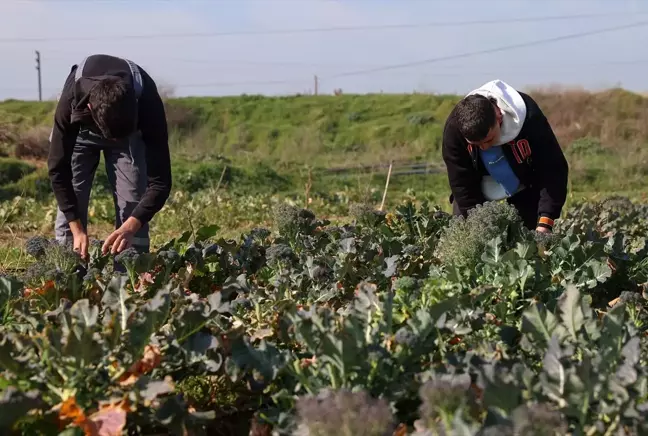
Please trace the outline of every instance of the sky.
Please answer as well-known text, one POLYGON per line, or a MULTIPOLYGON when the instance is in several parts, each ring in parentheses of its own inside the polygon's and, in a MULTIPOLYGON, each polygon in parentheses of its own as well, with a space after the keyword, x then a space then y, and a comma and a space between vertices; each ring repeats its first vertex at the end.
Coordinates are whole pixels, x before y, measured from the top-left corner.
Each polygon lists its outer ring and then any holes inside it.
POLYGON ((386 93, 415 92, 464 94, 490 80, 500 79, 519 89, 555 86, 595 89, 619 87, 638 92, 647 92, 648 1, 644 0, 0 0, 0 100, 11 98, 30 100, 38 99, 35 49, 41 53, 43 99, 55 98, 72 66, 90 54, 103 53, 126 57, 143 67, 164 91, 179 96, 258 94, 279 95, 314 92, 314 75, 318 76, 318 93, 331 94, 337 88, 346 93, 386 93), (641 25, 600 33, 595 32, 637 23, 641 25), (595 33, 580 37, 570 36, 590 32, 595 33))

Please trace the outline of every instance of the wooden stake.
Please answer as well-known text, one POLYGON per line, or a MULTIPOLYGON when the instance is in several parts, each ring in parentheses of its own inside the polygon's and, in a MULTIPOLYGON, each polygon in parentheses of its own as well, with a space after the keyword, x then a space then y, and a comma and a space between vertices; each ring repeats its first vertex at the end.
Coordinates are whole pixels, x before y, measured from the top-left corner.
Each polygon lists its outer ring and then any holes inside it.
POLYGON ((227 165, 225 165, 223 169, 216 187, 214 192, 217 192, 219 189, 223 180, 227 169, 227 165))
POLYGON ((389 166, 388 173, 385 186, 381 204, 379 210, 381 211, 383 210, 386 199, 387 192, 390 180, 391 174, 392 174, 393 160, 391 160, 389 166))
POLYGON ((312 168, 308 167, 308 179, 306 184, 305 182, 305 208, 308 209, 309 205, 310 194, 312 186, 312 168))

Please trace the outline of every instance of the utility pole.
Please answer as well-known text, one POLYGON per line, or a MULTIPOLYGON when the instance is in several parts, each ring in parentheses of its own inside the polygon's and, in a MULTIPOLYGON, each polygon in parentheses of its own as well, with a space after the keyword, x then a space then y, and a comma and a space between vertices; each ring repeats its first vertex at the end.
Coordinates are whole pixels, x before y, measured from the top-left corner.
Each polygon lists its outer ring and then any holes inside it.
POLYGON ((318 96, 318 76, 316 75, 314 75, 314 95, 318 96))
POLYGON ((41 68, 40 53, 37 49, 37 51, 35 51, 36 55, 36 67, 38 78, 38 89, 39 101, 42 101, 42 89, 41 72, 41 68))

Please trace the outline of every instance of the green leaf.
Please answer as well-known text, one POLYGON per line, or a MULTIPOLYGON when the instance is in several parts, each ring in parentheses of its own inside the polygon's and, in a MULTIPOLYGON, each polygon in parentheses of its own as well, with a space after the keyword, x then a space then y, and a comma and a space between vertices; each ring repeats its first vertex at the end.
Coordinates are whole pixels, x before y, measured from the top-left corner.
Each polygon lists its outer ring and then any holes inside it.
POLYGON ((23 284, 17 280, 6 277, 0 277, 0 309, 4 307, 6 303, 10 300, 20 296, 23 286, 23 284))
POLYGON ((520 403, 522 390, 516 385, 517 380, 507 371, 502 371, 494 365, 490 364, 485 364, 481 369, 484 384, 483 401, 484 405, 490 408, 496 408, 507 413, 515 409, 520 403))
POLYGON ((2 411, 0 414, 0 429, 9 429, 19 419, 32 410, 40 408, 44 405, 40 397, 40 393, 36 391, 24 392, 19 391, 14 387, 9 387, 4 391, 3 396, 0 400, 0 408, 2 411))
POLYGON ((279 350, 275 347, 262 340, 257 348, 252 347, 248 342, 241 337, 232 343, 231 358, 238 367, 245 370, 256 370, 261 374, 265 382, 269 383, 276 377, 280 370, 285 364, 285 360, 279 350))
POLYGON ((581 303, 580 293, 575 286, 569 286, 560 298, 559 302, 560 316, 562 323, 575 341, 578 339, 578 334, 584 322, 585 317, 582 310, 581 303))
POLYGON ((500 263, 502 259, 501 258, 502 241, 501 236, 497 236, 497 237, 489 241, 486 245, 482 254, 481 259, 486 263, 492 265, 496 265, 500 263))
POLYGON ((543 370, 551 379, 557 382, 562 387, 560 390, 562 394, 566 379, 565 371, 561 362, 562 353, 560 347, 557 336, 553 336, 550 340, 547 350, 543 359, 543 370))
POLYGON ((119 318, 119 323, 122 331, 126 330, 128 318, 131 312, 128 305, 128 301, 130 298, 126 286, 130 279, 124 275, 114 275, 107 286, 101 301, 102 304, 118 314, 119 318))
POLYGON ((389 278, 395 275, 397 271, 398 263, 400 257, 399 255, 395 255, 385 259, 386 267, 383 273, 384 276, 389 278))
POLYGON ((535 304, 522 315, 522 326, 521 331, 526 334, 531 335, 535 341, 545 344, 549 343, 553 334, 560 329, 558 321, 554 315, 550 312, 541 304, 535 304))
POLYGON ((204 241, 216 236, 221 227, 215 224, 214 225, 210 225, 199 228, 196 232, 195 241, 200 242, 204 241))
POLYGON ((16 361, 12 355, 15 351, 15 346, 10 335, 0 334, 0 368, 3 368, 15 374, 21 374, 23 368, 21 364, 16 361))
POLYGON ((73 358, 77 363, 78 367, 82 367, 89 364, 94 361, 101 359, 102 355, 102 347, 96 340, 94 333, 94 329, 88 327, 82 324, 74 324, 65 338, 65 344, 63 352, 66 356, 73 358))
POLYGON ((135 387, 138 391, 139 397, 146 401, 152 401, 158 397, 173 392, 174 390, 174 386, 166 380, 158 381, 152 380, 147 376, 141 376, 137 381, 135 387))
POLYGON ((222 292, 216 291, 208 296, 207 300, 209 304, 209 311, 204 315, 209 316, 214 312, 221 313, 225 313, 230 311, 230 302, 223 302, 223 296, 222 292))
POLYGON ((89 300, 85 299, 77 301, 70 310, 70 315, 84 326, 89 327, 96 326, 99 312, 98 306, 90 306, 89 300))
POLYGON ((150 271, 154 264, 157 258, 155 254, 151 253, 142 253, 137 256, 134 269, 136 273, 141 274, 150 271))
POLYGON ((622 356, 625 358, 625 362, 630 365, 635 365, 639 364, 640 357, 641 353, 640 346, 641 345, 639 337, 635 336, 626 343, 623 348, 621 352, 622 356))
POLYGON ((538 250, 536 244, 531 242, 518 242, 514 250, 522 260, 523 259, 527 260, 533 257, 534 250, 538 250))
POLYGON ((607 279, 611 277, 612 271, 610 267, 606 261, 601 261, 592 259, 588 264, 593 277, 596 281, 600 283, 604 283, 607 279))
POLYGON ((183 401, 181 396, 174 395, 164 399, 160 407, 156 410, 155 415, 156 419, 169 429, 169 434, 179 435, 190 434, 204 434, 204 428, 206 421, 215 419, 216 415, 215 412, 211 412, 189 413, 187 404, 183 401))
POLYGON ((132 322, 129 328, 129 345, 134 352, 139 353, 150 342, 150 338, 153 333, 161 328, 167 320, 170 309, 170 299, 171 289, 177 286, 170 282, 161 289, 145 304, 135 314, 132 322))

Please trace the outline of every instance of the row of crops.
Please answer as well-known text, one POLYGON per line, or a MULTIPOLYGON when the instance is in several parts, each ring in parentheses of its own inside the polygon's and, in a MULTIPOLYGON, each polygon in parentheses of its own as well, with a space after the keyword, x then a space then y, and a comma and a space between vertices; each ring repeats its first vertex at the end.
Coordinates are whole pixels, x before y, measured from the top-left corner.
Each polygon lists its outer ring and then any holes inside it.
POLYGON ((29 239, 26 249, 34 262, 25 272, 0 278, 0 427, 3 434, 84 435, 367 435, 617 435, 648 434, 647 306, 648 276, 648 206, 615 197, 602 202, 581 204, 566 211, 553 236, 524 230, 514 209, 504 203, 488 203, 476 209, 467 220, 454 218, 432 206, 407 202, 389 214, 358 204, 351 206, 346 224, 334 225, 306 210, 282 203, 275 207, 273 227, 255 229, 234 240, 220 238, 218 227, 211 224, 178 236, 149 254, 129 250, 115 257, 100 254, 101 241, 95 241, 88 263, 81 262, 72 251, 40 236, 29 239))

